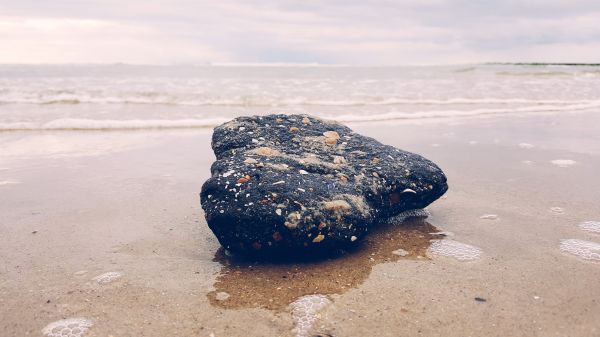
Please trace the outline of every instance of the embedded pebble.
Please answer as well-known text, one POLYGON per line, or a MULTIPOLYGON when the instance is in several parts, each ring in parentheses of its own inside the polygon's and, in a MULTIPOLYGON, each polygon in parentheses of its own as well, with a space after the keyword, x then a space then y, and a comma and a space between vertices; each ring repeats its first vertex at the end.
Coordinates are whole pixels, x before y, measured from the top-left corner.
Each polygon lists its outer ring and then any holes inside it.
POLYGON ((498 215, 494 214, 485 214, 481 216, 480 215, 480 219, 490 220, 494 220, 498 219, 498 215))
POLYGON ((306 337, 311 336, 310 332, 319 317, 317 314, 327 306, 332 303, 325 295, 315 294, 317 295, 307 295, 299 298, 290 304, 292 310, 292 314, 295 324, 293 331, 296 337, 306 337))
POLYGON ((122 277, 122 273, 118 272, 108 272, 97 276, 93 278, 93 280, 100 284, 105 284, 110 283, 122 277))
POLYGON ((409 255, 409 252, 403 249, 399 249, 392 251, 392 254, 404 257, 405 256, 409 255))
POLYGON ((576 161, 568 159, 559 159, 555 160, 552 160, 551 163, 559 167, 563 167, 563 168, 572 166, 576 164, 576 161))
POLYGON ((93 325, 91 321, 85 318, 80 317, 78 318, 73 318, 65 319, 50 323, 42 329, 42 333, 46 336, 51 337, 80 337, 84 335, 92 325, 93 325))
POLYGON ((594 233, 600 233, 600 222, 596 221, 586 221, 579 224, 578 225, 580 229, 586 231, 594 233))
POLYGON ((429 248, 427 253, 432 254, 439 255, 453 258, 460 261, 472 261, 478 259, 482 253, 480 249, 474 246, 466 244, 452 240, 432 240, 431 246, 429 248))
POLYGON ((576 239, 566 239, 560 241, 560 250, 567 253, 574 255, 584 260, 593 261, 600 261, 600 243, 576 239))
POLYGON ((230 294, 229 294, 225 292, 217 292, 215 298, 219 301, 224 301, 230 298, 230 294))

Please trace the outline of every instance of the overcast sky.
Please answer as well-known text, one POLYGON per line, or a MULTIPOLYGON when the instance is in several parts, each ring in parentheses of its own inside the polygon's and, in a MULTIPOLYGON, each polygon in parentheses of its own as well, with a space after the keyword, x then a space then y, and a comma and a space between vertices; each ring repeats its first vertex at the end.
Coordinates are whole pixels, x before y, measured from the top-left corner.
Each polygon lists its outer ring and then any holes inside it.
POLYGON ((221 62, 277 62, 376 65, 428 64, 447 64, 498 61, 503 62, 600 62, 600 0, 564 0, 492 1, 480 0, 409 0, 405 1, 365 0, 298 1, 282 0, 254 1, 228 0, 203 1, 191 0, 160 1, 150 0, 0 0, 0 63, 112 63, 117 62, 155 64, 221 62))

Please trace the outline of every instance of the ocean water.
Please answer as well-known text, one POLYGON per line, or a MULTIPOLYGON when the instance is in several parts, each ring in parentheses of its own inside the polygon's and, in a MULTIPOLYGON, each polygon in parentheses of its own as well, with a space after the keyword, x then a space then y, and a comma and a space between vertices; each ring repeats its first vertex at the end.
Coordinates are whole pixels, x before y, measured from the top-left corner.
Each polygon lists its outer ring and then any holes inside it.
POLYGON ((0 130, 181 128, 186 127, 211 127, 240 115, 278 113, 306 113, 347 122, 357 122, 494 115, 600 110, 600 66, 540 65, 504 65, 500 64, 448 66, 366 67, 299 65, 259 65, 149 66, 116 64, 112 65, 0 65, 0 130))

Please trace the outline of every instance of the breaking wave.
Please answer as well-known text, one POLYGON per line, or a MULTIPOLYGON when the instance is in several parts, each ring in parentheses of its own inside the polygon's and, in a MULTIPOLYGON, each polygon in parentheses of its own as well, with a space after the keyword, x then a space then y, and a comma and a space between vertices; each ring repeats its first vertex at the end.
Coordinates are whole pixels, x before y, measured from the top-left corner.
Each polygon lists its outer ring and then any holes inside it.
MULTIPOLYGON (((200 119, 129 119, 125 120, 103 119, 87 119, 67 118, 57 119, 44 123, 20 122, 0 123, 0 131, 50 130, 124 130, 147 129, 172 129, 195 128, 210 128, 226 122, 235 116, 200 119)), ((555 112, 562 111, 579 111, 600 108, 600 101, 591 101, 587 103, 565 105, 555 104, 537 105, 521 107, 489 108, 483 108, 467 110, 443 110, 408 112, 400 111, 371 114, 313 114, 318 117, 350 123, 374 122, 382 121, 430 119, 439 118, 462 117, 473 117, 489 115, 498 115, 555 112)))

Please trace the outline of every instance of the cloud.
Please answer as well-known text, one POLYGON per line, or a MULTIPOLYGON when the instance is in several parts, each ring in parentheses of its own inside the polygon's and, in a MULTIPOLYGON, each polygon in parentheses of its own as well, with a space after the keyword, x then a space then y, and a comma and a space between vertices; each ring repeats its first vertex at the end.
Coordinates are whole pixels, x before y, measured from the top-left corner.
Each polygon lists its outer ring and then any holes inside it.
POLYGON ((316 2, 281 1, 245 1, 225 0, 216 2, 181 0, 167 2, 132 0, 123 3, 112 0, 99 0, 82 2, 58 1, 46 4, 37 1, 17 0, 9 4, 0 5, 0 39, 1 43, 0 62, 7 63, 117 62, 140 63, 267 62, 309 62, 377 65, 427 63, 461 63, 495 61, 513 61, 596 62, 600 59, 600 31, 597 27, 600 20, 600 3, 593 1, 468 1, 464 0, 354 1, 333 0, 316 2))

